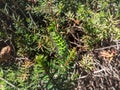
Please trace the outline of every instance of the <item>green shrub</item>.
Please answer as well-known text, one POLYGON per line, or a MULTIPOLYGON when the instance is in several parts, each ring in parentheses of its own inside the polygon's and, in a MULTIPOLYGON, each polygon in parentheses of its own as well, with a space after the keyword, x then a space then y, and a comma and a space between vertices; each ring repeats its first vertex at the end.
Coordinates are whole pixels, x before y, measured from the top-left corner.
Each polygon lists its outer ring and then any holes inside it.
POLYGON ((21 0, 23 1, 18 0, 14 1, 15 0, 2 0, 0 3, 0 38, 6 41, 10 39, 12 43, 11 47, 12 45, 16 49, 14 53, 16 53, 16 57, 13 57, 14 60, 7 62, 0 63, 0 89, 5 90, 13 90, 17 89, 24 90, 37 90, 41 89, 54 90, 73 90, 78 78, 78 72, 75 72, 76 68, 76 62, 79 62, 80 67, 87 72, 94 70, 93 62, 93 58, 87 54, 81 54, 81 59, 79 59, 80 56, 79 51, 77 46, 70 46, 70 41, 67 37, 68 33, 71 32, 71 27, 75 27, 79 28, 86 34, 78 36, 79 43, 76 43, 76 37, 73 44, 79 44, 83 43, 83 46, 86 46, 88 50, 95 48, 95 44, 106 39, 110 39, 110 41, 115 39, 119 39, 120 33, 119 29, 117 25, 120 21, 120 14, 119 7, 120 9, 120 4, 119 0, 100 0, 96 1, 90 0, 72 0, 74 1, 67 0, 21 0), (77 20, 81 22, 77 26, 73 20, 77 20), (31 60, 27 60, 25 57, 29 58, 31 60), (17 57, 21 60, 17 60, 16 58, 17 57), (32 1, 37 1, 33 3, 32 1))

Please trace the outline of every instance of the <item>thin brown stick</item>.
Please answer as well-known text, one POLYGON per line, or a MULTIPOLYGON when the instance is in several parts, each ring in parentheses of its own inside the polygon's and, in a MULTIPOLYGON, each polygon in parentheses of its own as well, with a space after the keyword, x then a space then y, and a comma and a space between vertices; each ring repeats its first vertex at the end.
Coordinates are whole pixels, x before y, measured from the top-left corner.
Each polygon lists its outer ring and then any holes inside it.
POLYGON ((4 81, 6 83, 14 88, 16 88, 17 90, 21 90, 14 85, 8 81, 1 77, 0 76, 0 80, 4 81))

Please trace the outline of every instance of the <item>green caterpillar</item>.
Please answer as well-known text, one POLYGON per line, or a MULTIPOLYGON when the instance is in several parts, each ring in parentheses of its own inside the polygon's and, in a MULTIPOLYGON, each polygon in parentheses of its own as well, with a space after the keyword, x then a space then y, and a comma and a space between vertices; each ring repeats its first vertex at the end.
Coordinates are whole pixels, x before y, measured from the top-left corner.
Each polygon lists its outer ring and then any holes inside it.
POLYGON ((58 56, 62 57, 65 56, 66 52, 67 54, 67 47, 66 43, 62 37, 56 32, 54 31, 55 32, 50 32, 51 37, 56 46, 57 46, 57 50, 58 56))

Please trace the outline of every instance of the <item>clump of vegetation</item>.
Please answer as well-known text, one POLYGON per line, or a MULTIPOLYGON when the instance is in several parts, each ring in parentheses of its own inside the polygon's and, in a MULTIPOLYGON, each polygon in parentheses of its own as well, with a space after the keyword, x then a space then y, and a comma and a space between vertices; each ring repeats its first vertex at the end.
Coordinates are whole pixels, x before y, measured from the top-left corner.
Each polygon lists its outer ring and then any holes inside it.
MULTIPOLYGON (((40 90, 44 89, 49 90, 73 90, 76 88, 85 90, 88 88, 96 89, 107 88, 109 84, 117 90, 120 88, 118 84, 115 85, 113 81, 115 81, 115 83, 119 83, 120 78, 119 75, 119 61, 117 60, 119 57, 119 52, 114 52, 118 54, 118 57, 115 53, 109 63, 103 59, 105 58, 99 58, 99 51, 95 52, 94 53, 95 49, 113 44, 113 40, 118 40, 120 35, 119 25, 120 23, 120 4, 119 0, 97 0, 99 1, 91 0, 72 0, 74 1, 66 0, 15 0, 17 1, 11 0, 12 1, 6 0, 2 0, 0 3, 0 49, 2 52, 2 49, 9 46, 12 49, 8 52, 6 49, 5 53, 9 54, 10 56, 9 60, 4 60, 0 55, 0 90, 11 90, 15 89, 22 90, 40 90), (97 87, 95 83, 89 83, 95 81, 101 84, 97 87), (103 85, 105 80, 109 79, 106 85, 103 85), (96 79, 99 78, 100 82, 96 79), (99 76, 105 76, 104 78, 99 76), (112 76, 114 74, 117 76, 112 76), (99 74, 97 78, 97 74, 99 74)), ((111 52, 109 52, 111 56, 111 52)))

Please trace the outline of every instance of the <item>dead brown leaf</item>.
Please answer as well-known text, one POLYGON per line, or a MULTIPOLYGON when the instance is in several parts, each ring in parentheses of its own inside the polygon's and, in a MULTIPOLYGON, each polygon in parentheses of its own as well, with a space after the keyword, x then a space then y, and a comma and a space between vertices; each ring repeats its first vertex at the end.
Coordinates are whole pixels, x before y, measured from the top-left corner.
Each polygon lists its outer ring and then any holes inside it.
POLYGON ((5 46, 7 47, 3 47, 0 52, 0 63, 2 61, 6 61, 10 59, 11 57, 11 47, 9 46, 5 46))

